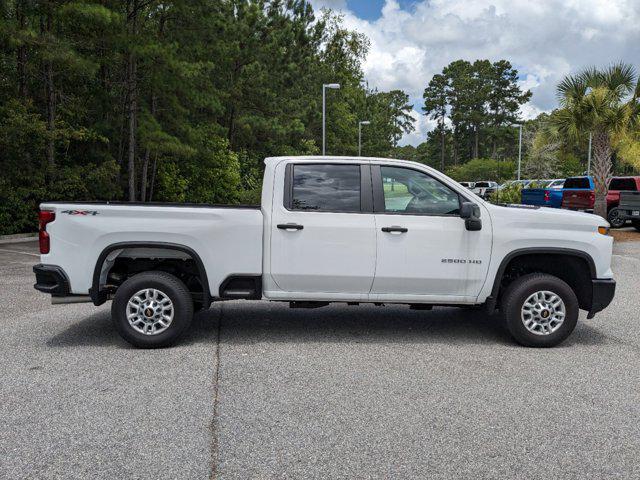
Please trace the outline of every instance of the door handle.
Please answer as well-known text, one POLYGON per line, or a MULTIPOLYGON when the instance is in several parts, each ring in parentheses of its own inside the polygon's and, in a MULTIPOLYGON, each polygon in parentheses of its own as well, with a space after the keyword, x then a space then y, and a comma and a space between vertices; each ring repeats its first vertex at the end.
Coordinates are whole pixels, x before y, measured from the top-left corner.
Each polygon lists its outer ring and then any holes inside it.
POLYGON ((407 228, 398 226, 393 226, 389 227, 382 227, 382 231, 386 233, 405 233, 409 230, 407 228))
POLYGON ((301 230, 304 228, 303 225, 296 224, 292 223, 287 223, 289 224, 278 224, 277 227, 278 229, 290 231, 295 230, 301 230))

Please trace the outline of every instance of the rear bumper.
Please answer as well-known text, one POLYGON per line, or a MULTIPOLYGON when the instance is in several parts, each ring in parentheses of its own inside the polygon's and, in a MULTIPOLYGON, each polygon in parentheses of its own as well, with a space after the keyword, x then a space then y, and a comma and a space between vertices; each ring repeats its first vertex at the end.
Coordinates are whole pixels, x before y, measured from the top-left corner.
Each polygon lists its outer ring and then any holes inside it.
POLYGON ((616 211, 619 217, 625 220, 635 220, 640 221, 640 215, 634 215, 633 212, 638 212, 640 211, 640 207, 635 209, 623 208, 617 207, 619 208, 611 209, 616 211))
POLYGON ((590 309, 587 318, 592 318, 596 313, 601 311, 609 305, 614 297, 616 284, 615 280, 611 279, 592 279, 592 300, 590 309))
POLYGON ((34 284, 34 288, 39 291, 50 294, 53 296, 66 296, 70 294, 69 281, 67 275, 61 267, 53 265, 38 264, 33 267, 33 271, 36 277, 36 283, 34 284))

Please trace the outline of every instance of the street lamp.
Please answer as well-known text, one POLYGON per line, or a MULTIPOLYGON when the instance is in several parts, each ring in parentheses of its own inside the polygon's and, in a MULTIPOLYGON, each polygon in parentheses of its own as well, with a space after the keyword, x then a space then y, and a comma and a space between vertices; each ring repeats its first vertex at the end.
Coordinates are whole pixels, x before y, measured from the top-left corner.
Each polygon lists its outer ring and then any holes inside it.
POLYGON ((521 176, 521 168, 522 146, 522 131, 523 125, 521 124, 514 124, 513 127, 518 127, 519 129, 519 146, 518 161, 517 176, 517 180, 520 180, 521 176))
POLYGON ((371 121, 359 121, 358 126, 358 156, 361 156, 362 142, 361 133, 362 129, 362 125, 370 125, 371 121))
POLYGON ((325 122, 326 114, 326 88, 335 89, 339 89, 341 84, 333 83, 331 84, 323 84, 322 97, 322 155, 325 156, 326 146, 326 120, 325 122))

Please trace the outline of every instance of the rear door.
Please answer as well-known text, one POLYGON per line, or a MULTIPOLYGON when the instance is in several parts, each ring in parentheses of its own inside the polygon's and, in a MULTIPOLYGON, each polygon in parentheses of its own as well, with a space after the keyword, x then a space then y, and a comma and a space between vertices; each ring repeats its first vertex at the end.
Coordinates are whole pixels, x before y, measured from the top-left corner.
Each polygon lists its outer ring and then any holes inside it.
POLYGON ((376 241, 369 164, 340 162, 312 163, 305 162, 288 164, 285 171, 284 194, 279 202, 275 196, 272 211, 270 266, 271 277, 283 292, 292 292, 291 298, 309 298, 316 294, 332 293, 335 298, 341 296, 366 299, 371 288, 375 269, 376 241))
POLYGON ((456 297, 472 298, 478 295, 485 280, 490 257, 492 236, 489 215, 485 216, 482 231, 466 231, 464 220, 459 216, 461 197, 457 192, 425 172, 404 166, 372 165, 372 176, 377 242, 377 261, 375 278, 372 290, 372 299, 402 301, 432 301, 452 299, 456 297))

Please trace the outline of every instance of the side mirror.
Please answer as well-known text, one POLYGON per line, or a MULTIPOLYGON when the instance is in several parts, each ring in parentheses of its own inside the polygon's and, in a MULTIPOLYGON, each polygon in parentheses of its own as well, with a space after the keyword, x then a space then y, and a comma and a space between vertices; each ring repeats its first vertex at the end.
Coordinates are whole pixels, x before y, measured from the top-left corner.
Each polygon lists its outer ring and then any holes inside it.
POLYGON ((477 231, 481 230, 482 226, 482 222, 480 218, 480 209, 478 205, 474 203, 470 202, 463 202, 460 211, 460 217, 465 219, 465 226, 468 231, 477 231))

